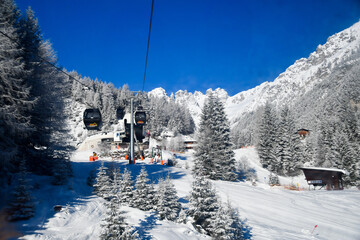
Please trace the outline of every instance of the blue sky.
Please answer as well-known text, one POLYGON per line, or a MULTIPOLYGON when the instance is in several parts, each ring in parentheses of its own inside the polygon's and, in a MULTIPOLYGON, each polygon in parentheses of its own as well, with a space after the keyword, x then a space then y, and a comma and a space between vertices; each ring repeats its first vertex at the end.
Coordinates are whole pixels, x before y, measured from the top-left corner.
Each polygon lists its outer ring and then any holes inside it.
MULTIPOLYGON (((320 44, 324 44, 329 36, 351 26, 360 19, 360 1, 355 0, 218 0, 155 0, 154 11, 145 92, 161 86, 169 93, 179 90, 198 91, 204 92, 209 88, 224 88, 231 95, 254 87, 265 81, 272 81, 298 59, 309 55, 320 44)), ((82 75, 113 83, 117 88, 127 83, 132 91, 142 90, 148 31, 151 6, 151 0, 66 0, 58 1, 36 0, 15 0, 19 8, 23 11, 29 6, 34 10, 45 39, 49 39, 58 55, 60 65, 69 70, 75 70, 82 75)))

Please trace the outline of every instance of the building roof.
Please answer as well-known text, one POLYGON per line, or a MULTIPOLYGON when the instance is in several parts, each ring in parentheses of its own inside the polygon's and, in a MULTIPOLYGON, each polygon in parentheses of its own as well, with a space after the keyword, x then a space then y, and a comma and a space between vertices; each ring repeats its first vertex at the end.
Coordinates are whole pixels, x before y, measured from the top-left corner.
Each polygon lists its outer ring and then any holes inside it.
POLYGON ((325 171, 334 172, 338 172, 348 175, 348 172, 344 170, 338 169, 328 168, 312 167, 302 167, 299 169, 306 170, 316 170, 325 171))

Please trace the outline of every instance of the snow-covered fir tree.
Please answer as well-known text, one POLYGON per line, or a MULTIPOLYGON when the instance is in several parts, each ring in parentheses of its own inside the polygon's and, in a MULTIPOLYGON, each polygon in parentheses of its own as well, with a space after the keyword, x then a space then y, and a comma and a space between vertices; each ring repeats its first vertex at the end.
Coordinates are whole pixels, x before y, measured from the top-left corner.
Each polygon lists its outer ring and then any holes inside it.
POLYGON ((159 181, 159 185, 155 198, 157 199, 157 203, 156 210, 158 213, 161 220, 166 219, 171 221, 175 221, 178 219, 179 213, 181 209, 181 205, 178 198, 176 189, 172 182, 171 181, 169 176, 164 180, 159 181))
POLYGON ((288 176, 294 176, 299 174, 299 167, 301 166, 300 139, 296 133, 295 124, 291 112, 286 105, 281 112, 281 119, 278 127, 277 136, 277 149, 276 149, 278 161, 278 174, 288 176))
POLYGON ((212 179, 219 179, 229 181, 235 181, 237 177, 235 173, 235 164, 234 153, 232 150, 233 145, 232 145, 230 137, 230 130, 228 121, 225 113, 223 104, 220 99, 210 94, 208 97, 208 101, 205 103, 202 111, 200 127, 198 135, 198 146, 196 150, 196 163, 194 167, 194 173, 199 175, 198 169, 202 167, 205 171, 204 173, 212 179))
POLYGON ((230 203, 229 201, 228 201, 226 209, 226 214, 231 220, 231 222, 227 230, 230 237, 230 239, 238 240, 249 239, 251 238, 251 232, 249 228, 240 218, 240 216, 238 210, 233 208, 230 203))
POLYGON ((262 166, 273 172, 279 172, 279 166, 278 162, 276 158, 275 146, 276 140, 276 125, 275 121, 276 121, 275 115, 271 106, 269 103, 266 103, 263 112, 258 130, 259 132, 259 141, 257 147, 258 152, 262 166))
POLYGON ((228 181, 235 181, 237 177, 235 173, 236 169, 232 141, 231 143, 229 122, 224 109, 224 105, 218 97, 214 97, 214 114, 212 118, 211 124, 213 124, 213 136, 216 143, 215 145, 216 149, 215 155, 216 155, 215 161, 216 175, 217 175, 216 179, 220 179, 228 181))
POLYGON ((335 135, 334 145, 335 151, 335 157, 336 161, 334 163, 334 167, 341 169, 346 170, 348 174, 343 175, 343 182, 345 186, 356 186, 357 184, 358 174, 357 175, 358 169, 356 165, 356 155, 352 148, 351 149, 351 145, 348 140, 347 135, 343 132, 336 132, 335 135))
POLYGON ((12 0, 0 1, 0 31, 6 35, 0 34, 0 123, 0 152, 2 156, 2 164, 0 164, 0 186, 5 184, 11 172, 15 170, 20 161, 21 154, 17 155, 20 152, 18 146, 23 146, 22 149, 27 146, 23 141, 31 134, 34 129, 30 123, 31 117, 27 112, 33 108, 34 101, 30 94, 31 87, 26 82, 26 76, 30 73, 25 68, 22 57, 23 53, 22 46, 19 44, 20 38, 15 27, 18 21, 19 12, 15 4, 12 0))
POLYGON ((121 186, 121 178, 120 169, 118 168, 113 168, 112 171, 112 184, 110 194, 111 197, 110 198, 117 203, 121 203, 120 202, 119 198, 118 198, 121 186))
MULTIPOLYGON (((26 145, 35 147, 31 148, 27 148, 28 162, 31 171, 41 174, 54 174, 63 175, 64 182, 71 173, 71 166, 68 162, 68 154, 70 147, 68 142, 69 136, 64 121, 67 117, 65 110, 65 98, 70 95, 70 87, 68 79, 64 74, 58 71, 54 71, 53 65, 56 65, 56 56, 49 41, 43 41, 41 31, 38 22, 31 8, 28 8, 24 17, 20 19, 18 26, 18 30, 20 38, 20 43, 24 50, 23 55, 25 69, 30 73, 26 77, 26 82, 31 88, 30 92, 31 96, 35 100, 34 107, 27 112, 31 117, 31 124, 35 128, 31 135, 26 140, 26 145), (61 167, 55 167, 52 161, 64 162, 61 167)), ((57 184, 62 183, 57 180, 57 184)))
POLYGON ((94 193, 95 193, 100 197, 107 199, 108 199, 112 196, 111 194, 112 186, 112 182, 110 178, 107 173, 107 170, 108 168, 104 166, 104 162, 103 161, 101 165, 98 169, 97 177, 96 178, 96 183, 92 186, 94 186, 94 193))
POLYGON ((108 205, 108 210, 105 217, 104 222, 102 225, 103 231, 100 236, 100 239, 105 240, 129 240, 138 239, 138 235, 125 221, 124 212, 121 211, 119 207, 120 205, 117 203, 116 198, 113 198, 108 205))
POLYGON ((204 231, 208 234, 211 234, 211 225, 212 219, 216 214, 219 208, 218 198, 216 194, 215 190, 210 181, 203 176, 196 176, 192 184, 192 188, 189 199, 190 205, 188 211, 189 216, 191 216, 194 220, 193 224, 200 232, 204 231))
POLYGON ((124 167, 124 171, 121 175, 121 180, 119 184, 119 188, 118 195, 117 197, 120 203, 126 205, 132 205, 132 202, 134 198, 134 189, 133 182, 131 178, 131 175, 128 169, 124 167))
POLYGON ((231 228, 230 227, 232 223, 232 220, 228 214, 228 213, 224 207, 220 205, 215 215, 213 215, 210 225, 210 235, 215 239, 224 240, 228 240, 233 239, 235 238, 232 238, 231 228))
POLYGON ((336 131, 336 126, 334 121, 324 121, 326 122, 322 122, 320 132, 318 136, 317 147, 316 160, 315 165, 321 167, 329 168, 334 166, 336 161, 335 154, 335 148, 334 135, 337 130, 336 131))
POLYGON ((132 203, 132 206, 146 211, 152 209, 153 209, 154 205, 153 206, 154 201, 155 193, 153 185, 149 183, 150 179, 148 178, 148 174, 145 168, 143 166, 139 174, 136 179, 135 186, 134 195, 132 203))
POLYGON ((179 213, 179 215, 176 221, 178 223, 186 224, 187 222, 187 216, 186 212, 182 207, 179 213))
POLYGON ((268 179, 269 177, 269 185, 279 185, 280 183, 279 179, 277 174, 275 173, 270 172, 268 179))
POLYGON ((22 160, 19 169, 19 175, 17 185, 14 190, 13 195, 13 199, 10 204, 9 215, 9 220, 12 221, 23 220, 28 219, 34 216, 35 208, 32 197, 30 192, 30 188, 29 181, 26 176, 27 174, 25 160, 22 160))
POLYGON ((212 146, 209 144, 213 142, 212 141, 211 130, 208 124, 210 118, 211 110, 209 105, 212 104, 212 100, 211 95, 205 102, 202 110, 201 119, 199 127, 197 134, 197 145, 195 153, 195 162, 193 170, 194 175, 199 176, 204 175, 209 175, 214 167, 213 166, 213 162, 211 161, 212 153, 212 146))

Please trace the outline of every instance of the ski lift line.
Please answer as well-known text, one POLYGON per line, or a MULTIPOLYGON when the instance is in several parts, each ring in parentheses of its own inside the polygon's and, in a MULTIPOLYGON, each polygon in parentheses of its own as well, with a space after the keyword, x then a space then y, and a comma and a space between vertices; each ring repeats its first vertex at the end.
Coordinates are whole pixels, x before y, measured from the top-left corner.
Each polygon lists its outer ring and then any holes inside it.
MULTIPOLYGON (((40 63, 44 62, 48 64, 56 69, 66 75, 71 79, 79 83, 83 86, 87 88, 89 88, 90 87, 86 85, 75 78, 64 71, 60 68, 56 66, 56 65, 45 59, 40 56, 36 55, 35 56, 40 60, 41 60, 39 64, 42 64, 40 63)), ((15 43, 19 45, 21 44, 16 41, 16 40, 12 38, 8 35, 0 30, 0 33, 15 43)), ((23 50, 23 51, 31 53, 31 52, 27 50, 23 50)))
POLYGON ((147 46, 146 58, 145 65, 144 77, 143 81, 143 85, 142 92, 144 92, 145 81, 146 77, 147 64, 148 60, 149 46, 150 42, 151 30, 153 14, 154 0, 152 0, 152 5, 151 10, 150 21, 149 30, 147 46))

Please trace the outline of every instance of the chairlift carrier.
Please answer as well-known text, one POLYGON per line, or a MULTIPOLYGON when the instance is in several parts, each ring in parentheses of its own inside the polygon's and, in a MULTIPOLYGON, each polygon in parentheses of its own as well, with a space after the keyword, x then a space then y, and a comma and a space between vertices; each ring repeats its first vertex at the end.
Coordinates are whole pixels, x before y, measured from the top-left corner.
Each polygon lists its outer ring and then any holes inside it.
POLYGON ((88 108, 90 109, 86 109, 83 114, 83 119, 85 126, 88 130, 98 130, 100 126, 102 119, 101 114, 99 109, 93 108, 88 108))

